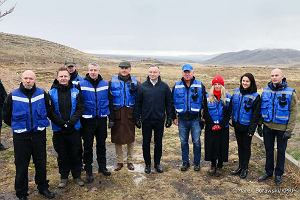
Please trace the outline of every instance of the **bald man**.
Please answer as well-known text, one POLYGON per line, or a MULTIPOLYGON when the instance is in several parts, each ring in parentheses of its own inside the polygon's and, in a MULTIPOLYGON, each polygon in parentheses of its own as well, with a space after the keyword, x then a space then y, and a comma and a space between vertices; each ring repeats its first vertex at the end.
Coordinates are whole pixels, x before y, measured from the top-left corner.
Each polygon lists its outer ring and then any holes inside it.
POLYGON ((8 95, 4 103, 3 116, 4 122, 11 127, 13 134, 14 153, 16 170, 15 183, 16 196, 20 199, 27 199, 28 193, 28 167, 32 156, 35 167, 35 182, 40 194, 49 199, 56 197, 48 188, 49 186, 46 177, 46 129, 49 125, 49 122, 47 118, 47 114, 49 110, 49 98, 44 90, 35 86, 36 76, 32 70, 27 70, 22 73, 20 86, 8 95))
POLYGON ((291 138, 292 132, 294 130, 297 113, 297 97, 294 89, 289 87, 283 73, 280 69, 275 69, 271 71, 271 80, 268 84, 264 89, 262 94, 261 113, 261 123, 264 126, 258 126, 258 133, 264 138, 264 142, 266 154, 265 174, 259 177, 258 182, 264 181, 272 177, 275 170, 275 177, 274 181, 276 185, 280 185, 282 182, 282 176, 284 172, 285 157, 285 153, 288 139, 291 138), (277 141, 277 153, 276 166, 274 171, 274 147, 275 137, 277 141))

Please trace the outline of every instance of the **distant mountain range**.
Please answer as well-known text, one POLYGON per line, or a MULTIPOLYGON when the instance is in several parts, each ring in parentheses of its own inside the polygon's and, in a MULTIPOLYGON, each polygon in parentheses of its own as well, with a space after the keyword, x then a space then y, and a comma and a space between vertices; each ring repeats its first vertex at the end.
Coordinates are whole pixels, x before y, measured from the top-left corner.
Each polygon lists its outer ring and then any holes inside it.
POLYGON ((163 55, 134 55, 130 54, 126 55, 94 54, 89 54, 70 47, 53 42, 36 38, 18 35, 4 33, 0 32, 0 63, 8 63, 37 62, 55 62, 62 63, 67 59, 73 59, 77 62, 86 63, 93 60, 106 59, 110 60, 113 59, 119 59, 123 60, 127 59, 135 61, 152 60, 159 62, 166 62, 170 61, 175 62, 179 62, 200 63, 206 65, 263 65, 263 66, 267 65, 296 66, 300 66, 300 51, 292 49, 265 49, 245 50, 237 52, 232 52, 215 55, 204 55, 200 54, 171 56, 163 55))
POLYGON ((287 66, 295 65, 300 63, 300 51, 292 49, 257 49, 253 50, 245 50, 237 52, 234 52, 224 53, 202 62, 203 64, 224 65, 289 65, 287 66))

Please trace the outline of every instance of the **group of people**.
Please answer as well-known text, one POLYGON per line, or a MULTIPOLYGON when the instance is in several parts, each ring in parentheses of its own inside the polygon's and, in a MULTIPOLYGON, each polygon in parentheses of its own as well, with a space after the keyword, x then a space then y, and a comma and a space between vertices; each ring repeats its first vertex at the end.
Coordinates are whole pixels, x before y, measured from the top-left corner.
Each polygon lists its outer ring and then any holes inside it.
POLYGON ((271 71, 271 80, 259 96, 254 76, 249 72, 241 76, 239 88, 235 89, 232 96, 226 92, 224 78, 218 74, 211 80, 211 87, 207 92, 203 83, 195 77, 192 65, 186 64, 182 66, 182 79, 177 81, 172 89, 161 79, 159 66, 149 66, 147 80, 141 84, 131 73, 131 62, 124 61, 119 64, 119 73, 112 76, 110 81, 104 80, 100 74, 100 66, 95 63, 88 64, 88 72, 84 78, 79 75, 76 69, 76 63, 68 62, 57 71, 57 76, 48 93, 36 86, 36 74, 30 70, 23 72, 21 85, 7 96, 1 94, 1 100, 5 98, 3 109, 3 118, 5 123, 11 127, 13 134, 14 153, 16 170, 15 185, 16 194, 19 199, 27 199, 28 193, 28 166, 32 155, 36 171, 35 180, 40 194, 47 198, 54 198, 55 194, 48 190, 49 185, 46 176, 46 129, 49 125, 50 118, 53 134, 53 145, 56 152, 60 176, 59 189, 67 186, 70 171, 76 184, 80 186, 94 181, 93 170, 93 144, 96 137, 96 151, 98 167, 98 172, 106 176, 112 175, 106 165, 106 148, 107 128, 111 128, 111 142, 115 144, 116 160, 115 171, 119 171, 124 167, 123 146, 127 145, 127 158, 126 162, 128 170, 134 170, 133 158, 135 135, 135 128, 142 128, 142 147, 145 166, 145 173, 150 174, 152 170, 150 148, 152 133, 154 136, 154 168, 157 173, 163 173, 164 169, 161 163, 164 128, 168 128, 173 124, 178 127, 182 156, 181 171, 187 171, 190 167, 189 150, 189 134, 192 138, 193 148, 193 165, 194 171, 199 171, 201 167, 201 130, 204 129, 205 160, 211 162, 211 166, 208 172, 210 176, 221 176, 223 163, 228 161, 230 118, 235 132, 238 148, 239 166, 231 173, 242 178, 247 178, 249 162, 251 154, 251 143, 252 137, 257 129, 259 135, 264 138, 266 153, 265 172, 257 181, 264 181, 276 174, 274 180, 277 185, 281 184, 284 171, 285 151, 295 125, 297 113, 297 97, 293 88, 288 87, 284 74, 279 68, 271 71), (274 147, 275 137, 277 141, 277 152, 276 166, 274 170, 274 147), (85 182, 80 178, 83 165, 86 173, 85 182))

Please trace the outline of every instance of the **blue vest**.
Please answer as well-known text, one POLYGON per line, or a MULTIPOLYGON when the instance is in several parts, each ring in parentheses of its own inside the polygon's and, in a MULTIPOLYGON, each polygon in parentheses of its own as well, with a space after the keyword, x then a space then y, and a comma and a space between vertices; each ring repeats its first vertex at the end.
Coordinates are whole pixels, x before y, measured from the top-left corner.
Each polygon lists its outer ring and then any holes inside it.
MULTIPOLYGON (((55 114, 56 114, 59 116, 61 116, 59 109, 58 91, 57 88, 54 88, 49 91, 49 93, 51 98, 54 105, 55 114)), ((72 105, 70 117, 71 118, 74 113, 75 113, 77 104, 77 99, 76 99, 79 93, 79 90, 75 88, 71 88, 71 105, 72 105)), ((61 128, 52 122, 51 123, 53 132, 56 132, 61 130, 61 128)), ((80 121, 79 119, 75 124, 74 128, 77 130, 79 130, 81 126, 80 121)))
POLYGON ((72 81, 73 86, 77 86, 80 82, 81 81, 84 79, 78 74, 77 75, 72 81))
POLYGON ((194 114, 198 114, 200 111, 202 107, 202 100, 203 96, 202 91, 202 85, 201 81, 195 80, 194 80, 192 84, 189 88, 186 88, 183 82, 181 81, 176 82, 175 85, 173 95, 174 105, 177 113, 181 114, 184 113, 189 112, 194 114))
POLYGON ((131 82, 129 81, 125 83, 124 81, 119 80, 117 75, 114 75, 112 78, 111 82, 110 91, 113 97, 113 105, 118 108, 124 107, 124 106, 133 108, 132 107, 135 105, 135 100, 137 93, 137 81, 135 77, 133 76, 131 76, 131 82))
POLYGON ((30 99, 23 93, 22 93, 20 89, 17 89, 12 92, 12 114, 11 127, 14 133, 18 133, 35 132, 44 130, 45 128, 49 126, 49 122, 47 118, 47 114, 46 107, 45 103, 44 90, 40 89, 41 88, 37 88, 30 99))
MULTIPOLYGON (((223 121, 223 117, 224 107, 226 110, 229 106, 230 100, 231 95, 226 93, 226 102, 225 106, 224 104, 221 100, 219 101, 210 102, 208 101, 207 102, 208 111, 210 116, 215 124, 219 124, 223 121)), ((230 124, 226 124, 226 127, 230 126, 228 125, 230 124)), ((208 100, 209 94, 208 96, 207 94, 207 100, 208 100)))
POLYGON ((84 80, 80 82, 80 86, 82 94, 83 99, 84 109, 82 117, 85 118, 94 118, 98 116, 99 117, 105 117, 110 114, 109 108, 108 89, 108 82, 103 80, 99 81, 99 82, 96 88, 87 80, 84 79, 84 80))
POLYGON ((289 120, 290 116, 290 107, 292 99, 292 95, 295 90, 293 88, 287 87, 282 90, 274 91, 269 88, 269 87, 265 87, 262 94, 261 113, 262 117, 265 122, 271 122, 279 124, 287 124, 289 120))
POLYGON ((236 88, 232 97, 232 110, 233 108, 232 118, 234 122, 238 122, 243 125, 249 126, 253 113, 253 103, 259 94, 257 92, 249 94, 242 95, 239 88, 236 88))

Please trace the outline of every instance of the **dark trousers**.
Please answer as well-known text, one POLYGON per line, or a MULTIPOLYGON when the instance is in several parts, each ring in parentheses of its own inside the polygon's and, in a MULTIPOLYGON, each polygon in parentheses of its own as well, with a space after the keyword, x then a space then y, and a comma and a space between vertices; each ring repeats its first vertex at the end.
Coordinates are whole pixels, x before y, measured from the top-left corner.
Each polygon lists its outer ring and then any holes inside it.
POLYGON ((248 132, 244 132, 240 131, 237 129, 235 129, 235 133, 238 147, 239 167, 239 168, 244 169, 248 169, 248 166, 251 155, 251 145, 252 137, 250 136, 248 136, 248 132))
POLYGON ((275 176, 282 176, 284 172, 285 157, 285 153, 287 145, 287 139, 283 138, 284 131, 280 131, 271 129, 264 125, 263 128, 263 134, 264 142, 266 153, 266 159, 265 170, 268 175, 273 175, 274 169, 274 149, 275 137, 277 141, 277 155, 275 171, 275 176))
POLYGON ((160 162, 162 154, 162 141, 164 129, 164 120, 159 120, 161 121, 143 121, 142 125, 143 145, 142 143, 143 154, 144 160, 146 165, 151 165, 150 145, 152 136, 152 131, 154 131, 154 165, 156 165, 160 164, 160 162))
POLYGON ((67 179, 69 175, 70 171, 71 171, 73 178, 78 178, 81 174, 82 162, 81 143, 81 139, 79 131, 75 131, 71 133, 65 133, 58 131, 60 132, 55 132, 53 135, 53 144, 54 148, 58 155, 57 159, 59 170, 60 176, 61 174, 61 179, 67 179))
POLYGON ((223 160, 219 159, 212 159, 211 162, 211 167, 213 167, 222 168, 223 166, 223 160))
POLYGON ((35 182, 39 191, 45 190, 49 187, 48 182, 46 179, 46 130, 33 133, 25 133, 13 134, 14 153, 16 170, 15 183, 16 196, 19 198, 28 195, 28 168, 30 161, 32 155, 35 170, 35 182))
POLYGON ((84 167, 87 174, 92 174, 93 152, 93 145, 94 137, 96 137, 96 148, 97 160, 99 168, 99 170, 106 168, 106 144, 105 144, 107 136, 107 117, 102 117, 104 118, 84 119, 82 121, 82 126, 83 124, 82 130, 83 144, 84 150, 83 157, 84 167))

